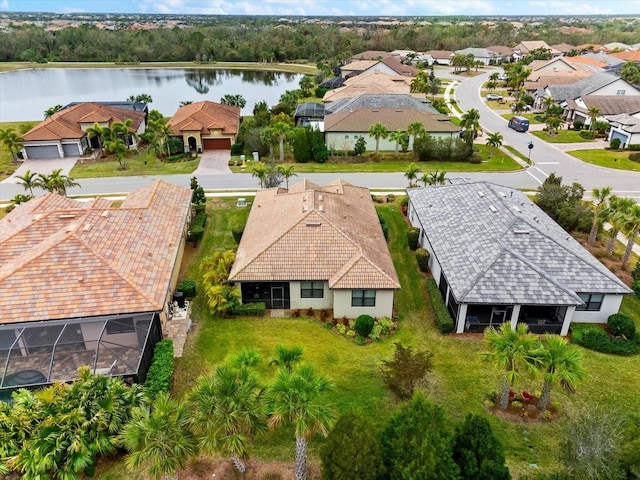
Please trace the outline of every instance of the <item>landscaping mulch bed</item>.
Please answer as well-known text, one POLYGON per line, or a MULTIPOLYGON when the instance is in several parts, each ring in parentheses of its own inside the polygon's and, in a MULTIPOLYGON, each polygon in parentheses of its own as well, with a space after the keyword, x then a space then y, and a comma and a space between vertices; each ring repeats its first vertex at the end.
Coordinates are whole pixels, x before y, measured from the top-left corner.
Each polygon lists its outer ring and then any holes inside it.
POLYGON ((548 406, 546 415, 538 406, 539 399, 534 395, 530 395, 524 398, 519 394, 516 399, 515 395, 510 397, 508 406, 506 410, 501 409, 498 398, 494 405, 487 406, 487 411, 492 414, 507 421, 523 423, 538 422, 546 422, 555 420, 560 416, 558 410, 551 404, 548 406))

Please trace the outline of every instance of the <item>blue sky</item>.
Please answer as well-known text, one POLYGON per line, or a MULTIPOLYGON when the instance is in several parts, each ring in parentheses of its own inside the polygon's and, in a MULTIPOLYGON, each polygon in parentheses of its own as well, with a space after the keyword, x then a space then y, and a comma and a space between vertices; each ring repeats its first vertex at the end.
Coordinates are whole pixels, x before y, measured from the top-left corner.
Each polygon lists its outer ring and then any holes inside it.
POLYGON ((244 15, 327 15, 338 16, 361 15, 388 15, 392 16, 411 15, 431 16, 438 15, 606 15, 640 14, 640 0, 602 0, 598 1, 564 0, 301 0, 0 0, 0 11, 42 11, 59 13, 74 12, 119 13, 177 13, 181 14, 244 15))

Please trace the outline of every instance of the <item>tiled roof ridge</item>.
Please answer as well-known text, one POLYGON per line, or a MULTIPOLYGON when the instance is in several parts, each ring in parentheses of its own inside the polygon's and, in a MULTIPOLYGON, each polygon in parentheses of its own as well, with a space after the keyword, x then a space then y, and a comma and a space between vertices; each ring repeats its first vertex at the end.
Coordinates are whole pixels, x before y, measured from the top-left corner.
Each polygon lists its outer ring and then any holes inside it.
POLYGON ((396 285, 399 290, 400 286, 399 282, 394 279, 363 253, 362 249, 360 249, 359 253, 353 256, 352 258, 345 267, 335 274, 341 273, 338 277, 334 276, 329 279, 329 286, 334 285, 341 280, 344 276, 348 274, 355 265, 361 260, 365 261, 373 268, 379 272, 382 276, 386 277, 389 282, 396 285))

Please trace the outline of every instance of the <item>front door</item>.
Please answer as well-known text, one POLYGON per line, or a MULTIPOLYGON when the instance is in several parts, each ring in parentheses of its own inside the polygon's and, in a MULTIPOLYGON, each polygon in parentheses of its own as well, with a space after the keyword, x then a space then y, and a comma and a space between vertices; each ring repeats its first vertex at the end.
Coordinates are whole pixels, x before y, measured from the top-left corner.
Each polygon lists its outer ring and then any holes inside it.
POLYGON ((271 309, 284 309, 284 287, 271 286, 271 309))

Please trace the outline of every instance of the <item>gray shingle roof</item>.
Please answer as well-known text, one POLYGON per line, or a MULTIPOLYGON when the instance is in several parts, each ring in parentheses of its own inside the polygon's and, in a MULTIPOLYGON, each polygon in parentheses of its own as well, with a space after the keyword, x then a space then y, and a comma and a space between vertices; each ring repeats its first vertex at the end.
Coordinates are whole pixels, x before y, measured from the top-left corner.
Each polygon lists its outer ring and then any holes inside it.
POLYGON ((344 98, 331 103, 326 106, 327 113, 337 113, 344 110, 355 110, 361 108, 375 109, 386 108, 410 108, 436 114, 440 114, 431 104, 429 100, 425 98, 420 98, 407 94, 388 94, 384 95, 376 94, 364 94, 354 97, 344 98))
POLYGON ((595 73, 590 76, 568 85, 549 85, 548 89, 552 97, 557 101, 563 101, 569 99, 574 99, 582 95, 587 95, 619 79, 619 77, 606 73, 603 72, 599 73, 595 73))
POLYGON ((458 302, 475 303, 582 305, 578 292, 627 294, 631 290, 520 191, 486 182, 473 182, 407 190, 411 203, 458 302))

